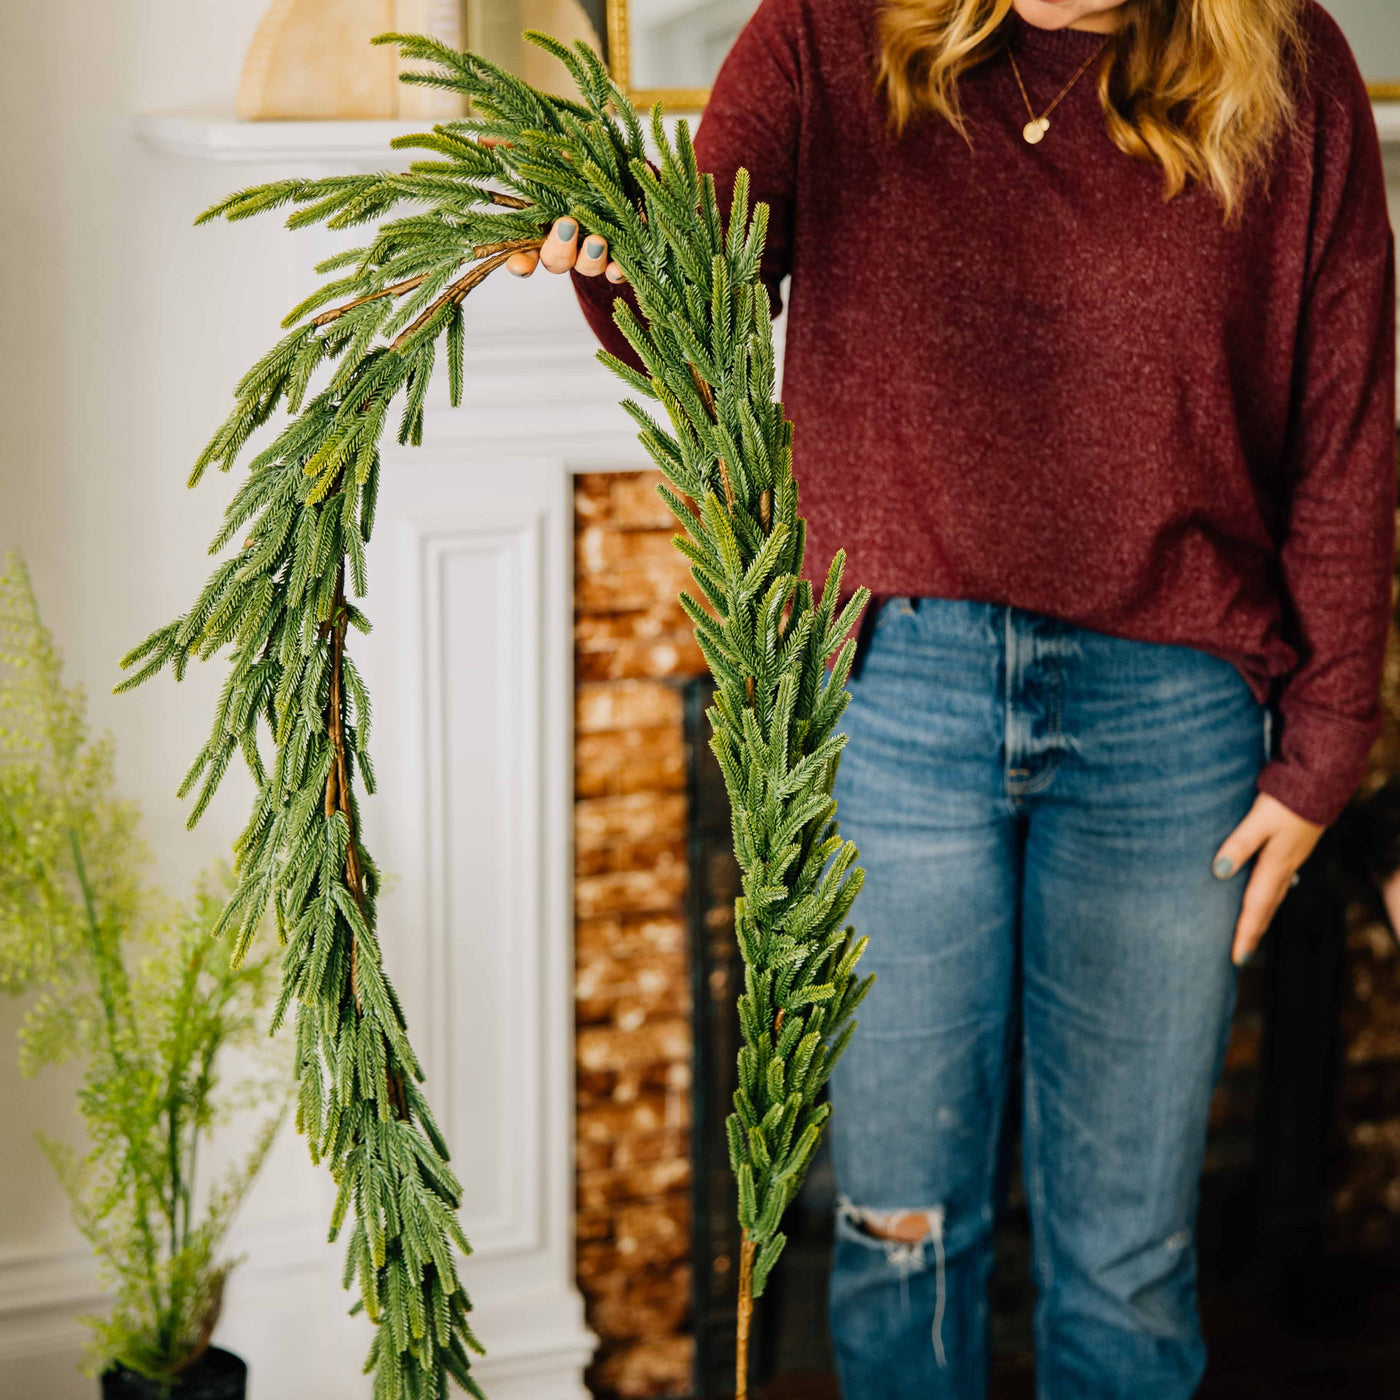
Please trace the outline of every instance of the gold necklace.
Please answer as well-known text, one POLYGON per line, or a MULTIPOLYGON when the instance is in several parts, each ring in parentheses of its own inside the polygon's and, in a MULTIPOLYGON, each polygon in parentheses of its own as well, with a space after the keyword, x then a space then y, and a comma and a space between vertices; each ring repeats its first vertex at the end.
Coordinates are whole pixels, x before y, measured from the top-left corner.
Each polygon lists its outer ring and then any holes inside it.
POLYGON ((1008 56, 1030 118, 1021 131, 1027 144, 1038 144, 1049 129, 1049 114, 1107 45, 1109 39, 1105 39, 1094 52, 1087 58, 1041 115, 1037 117, 1030 102, 1013 53, 1008 49, 1008 56))

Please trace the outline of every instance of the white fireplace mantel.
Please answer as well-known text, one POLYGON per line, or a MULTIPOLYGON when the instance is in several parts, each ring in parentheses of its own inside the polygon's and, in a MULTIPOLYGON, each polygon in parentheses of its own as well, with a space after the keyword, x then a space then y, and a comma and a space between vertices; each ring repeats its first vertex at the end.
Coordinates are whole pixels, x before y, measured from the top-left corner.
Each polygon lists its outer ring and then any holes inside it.
MULTIPOLYGON (((224 163, 239 162, 262 164, 342 164, 372 168, 384 165, 392 138, 427 128, 427 119, 360 121, 242 121, 222 114, 152 113, 136 117, 137 134, 152 149, 224 163)), ((1373 111, 1382 145, 1400 155, 1400 101, 1373 102, 1373 111)))
POLYGON ((148 147, 166 153, 223 163, 276 164, 337 164, 383 166, 392 156, 390 141, 399 136, 431 128, 429 119, 377 120, 242 121, 224 114, 172 113, 142 113, 135 116, 135 132, 148 147))
POLYGON ((1400 152, 1400 101, 1373 102, 1373 111, 1382 145, 1396 152, 1400 152))

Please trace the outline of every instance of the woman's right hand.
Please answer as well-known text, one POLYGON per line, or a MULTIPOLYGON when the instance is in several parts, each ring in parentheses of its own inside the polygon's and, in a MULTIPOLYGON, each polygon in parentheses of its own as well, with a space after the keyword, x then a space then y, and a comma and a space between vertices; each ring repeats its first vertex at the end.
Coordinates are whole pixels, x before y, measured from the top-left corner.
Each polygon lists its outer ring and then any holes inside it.
POLYGON ((540 263, 552 273, 564 273, 572 269, 586 276, 595 276, 602 272, 610 282, 623 283, 626 279, 619 265, 609 259, 607 242, 601 235, 590 233, 583 236, 581 248, 577 224, 572 218, 564 217, 555 221, 539 251, 523 251, 513 254, 505 263, 505 268, 515 276, 528 277, 540 263))

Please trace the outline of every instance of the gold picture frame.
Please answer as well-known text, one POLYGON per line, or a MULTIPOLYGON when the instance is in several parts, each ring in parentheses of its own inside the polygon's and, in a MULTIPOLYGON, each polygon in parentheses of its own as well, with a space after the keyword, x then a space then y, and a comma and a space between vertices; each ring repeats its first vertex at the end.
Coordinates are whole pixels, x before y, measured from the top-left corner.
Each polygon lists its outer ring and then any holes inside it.
POLYGON ((627 0, 606 0, 607 61, 610 74, 640 108, 646 109, 659 100, 667 112, 695 113, 702 111, 709 97, 709 89, 641 89, 633 87, 631 80, 630 45, 627 0))
MULTIPOLYGON (((692 113, 702 111, 709 98, 709 88, 673 89, 664 88, 650 89, 634 88, 631 82, 628 0, 606 0, 607 58, 609 70, 614 79, 640 107, 647 108, 656 101, 661 101, 668 112, 692 113)), ((1373 102, 1400 102, 1400 76, 1394 79, 1367 81, 1368 92, 1373 102)))

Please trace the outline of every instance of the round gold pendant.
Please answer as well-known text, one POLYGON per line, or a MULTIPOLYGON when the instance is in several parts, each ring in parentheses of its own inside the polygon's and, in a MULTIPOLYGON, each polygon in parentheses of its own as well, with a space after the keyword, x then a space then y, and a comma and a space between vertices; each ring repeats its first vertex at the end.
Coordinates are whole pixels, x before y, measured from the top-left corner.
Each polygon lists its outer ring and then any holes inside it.
POLYGON ((1023 137, 1028 144, 1037 144, 1042 140, 1049 127, 1048 118, 1042 117, 1027 122, 1023 128, 1023 137))

